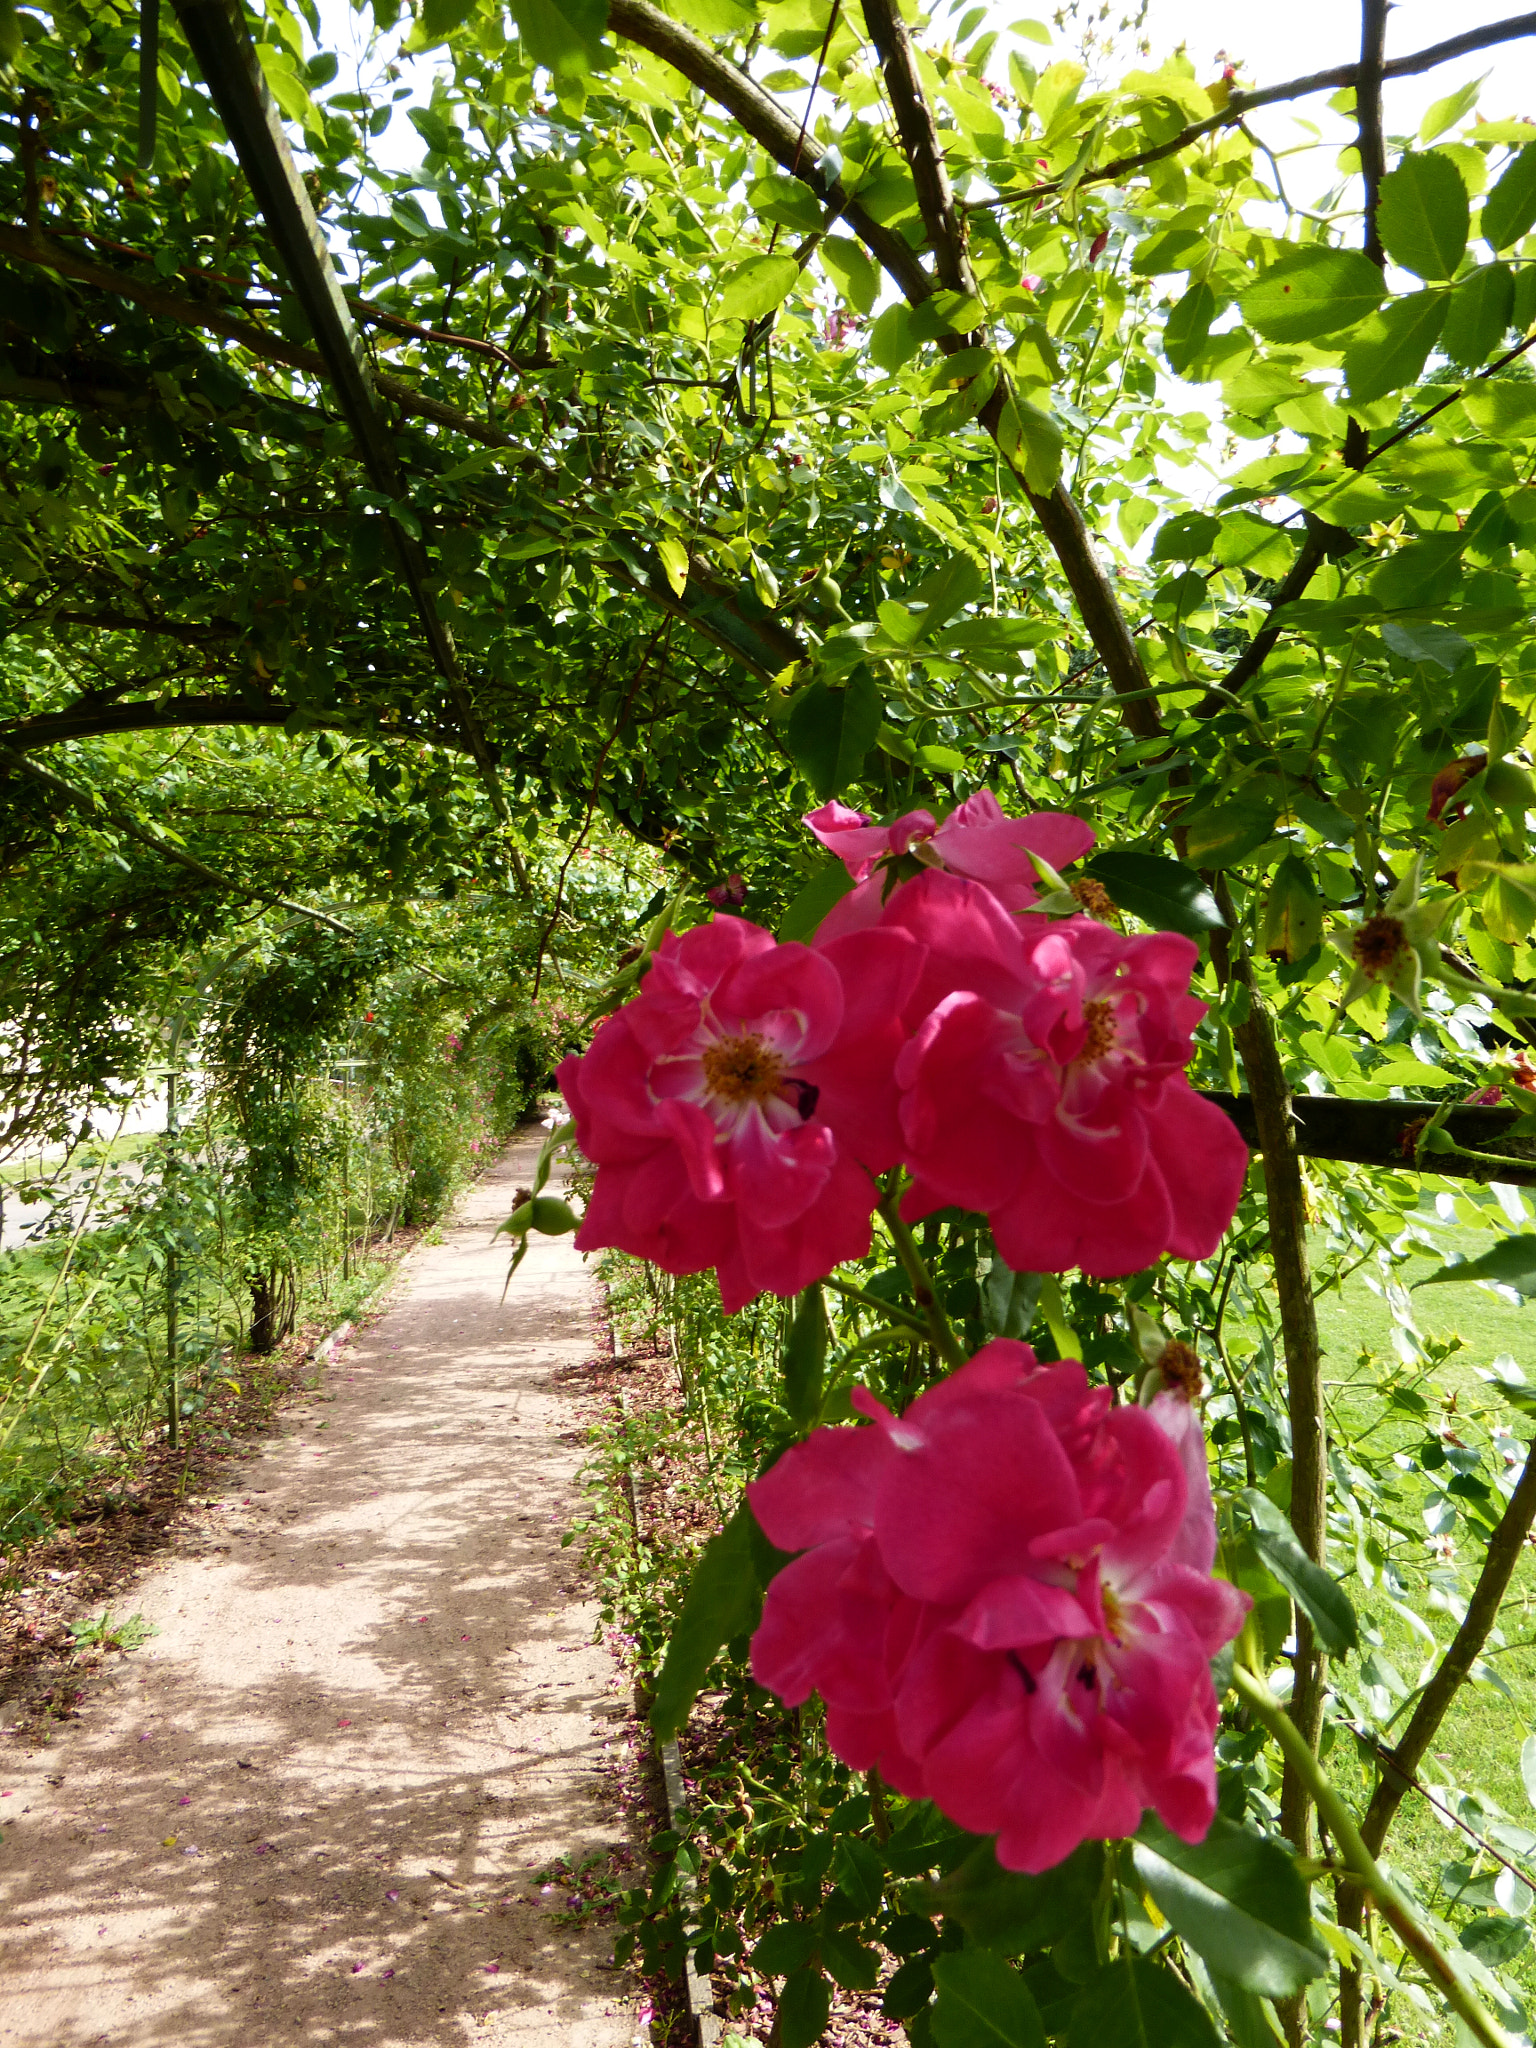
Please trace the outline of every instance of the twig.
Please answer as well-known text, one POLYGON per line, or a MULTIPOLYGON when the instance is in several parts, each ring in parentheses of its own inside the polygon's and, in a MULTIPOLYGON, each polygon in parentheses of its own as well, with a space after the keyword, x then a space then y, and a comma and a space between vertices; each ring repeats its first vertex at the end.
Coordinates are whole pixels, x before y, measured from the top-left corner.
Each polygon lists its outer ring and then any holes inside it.
POLYGON ((1368 1891, 1406 1950, 1415 1956, 1453 2010, 1484 2048, 1511 2048, 1508 2036, 1464 1983, 1418 1915, 1377 1864, 1345 1804, 1299 1730, 1264 1681, 1239 1665, 1233 1670, 1233 1689, 1276 1739, 1288 1765, 1303 1779, 1345 1862, 1363 1890, 1368 1891))
MULTIPOLYGON (((1073 187, 1109 181, 1176 154, 1204 136, 1225 127, 1236 125, 1262 107, 1358 84, 1359 65, 1349 64, 1310 74, 1270 88, 1232 93, 1224 107, 1211 116, 1191 124, 1164 143, 1080 174, 1073 187)), ((1454 37, 1403 58, 1388 61, 1380 67, 1383 80, 1416 75, 1474 51, 1536 34, 1536 13, 1528 13, 1454 37)), ((1059 179, 966 204, 966 210, 1009 206, 1054 195, 1061 190, 1063 181, 1059 179)))

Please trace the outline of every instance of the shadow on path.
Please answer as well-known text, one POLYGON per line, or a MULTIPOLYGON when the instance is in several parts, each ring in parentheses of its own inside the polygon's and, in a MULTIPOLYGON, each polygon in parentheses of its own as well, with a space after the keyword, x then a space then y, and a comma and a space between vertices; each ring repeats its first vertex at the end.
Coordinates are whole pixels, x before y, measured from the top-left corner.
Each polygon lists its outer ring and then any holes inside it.
POLYGON ((0 1758, 0 1898, 5 1924, 0 2040, 21 2047, 228 2048, 337 2042, 382 2048, 473 2042, 607 2048, 635 2037, 627 1983, 607 1966, 611 1931, 560 1924, 561 1895, 541 1895, 536 1875, 552 1862, 623 1848, 623 1824, 604 1766, 619 1743, 629 1704, 560 1540, 581 1450, 561 1372, 590 1354, 590 1288, 567 1238, 534 1247, 502 1304, 507 1242, 490 1238, 539 1142, 526 1137, 469 1194, 440 1242, 410 1256, 388 1312, 338 1353, 317 1396, 285 1412, 286 1439, 246 1467, 240 1492, 189 1514, 176 1560, 148 1575, 130 1601, 161 1633, 93 1686, 85 1718, 32 1758, 0 1758))

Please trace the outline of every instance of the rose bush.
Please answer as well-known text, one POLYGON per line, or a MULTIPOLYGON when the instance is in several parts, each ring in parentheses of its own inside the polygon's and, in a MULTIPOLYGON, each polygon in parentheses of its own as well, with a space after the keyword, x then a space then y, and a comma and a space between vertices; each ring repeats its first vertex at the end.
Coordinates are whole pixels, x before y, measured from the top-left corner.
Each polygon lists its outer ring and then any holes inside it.
POLYGON ((755 1677, 791 1705, 822 1693, 831 1748, 854 1768, 876 1767, 900 1793, 928 1797, 964 1828, 995 1835, 1004 1866, 1036 1872, 1058 1863, 1082 1840, 1131 1834, 1149 1806, 1184 1840, 1200 1840, 1214 1815, 1217 1702, 1208 1662, 1241 1628, 1248 1597, 1212 1574, 1217 1538, 1198 1418, 1181 1392, 1160 1393, 1147 1408, 1119 1405, 1073 1361, 1040 1367, 1028 1345, 998 1340, 896 1417, 862 1388, 854 1400, 875 1426, 820 1428, 747 1489, 753 1513, 773 1544, 802 1554, 772 1579, 751 1651, 755 1677))

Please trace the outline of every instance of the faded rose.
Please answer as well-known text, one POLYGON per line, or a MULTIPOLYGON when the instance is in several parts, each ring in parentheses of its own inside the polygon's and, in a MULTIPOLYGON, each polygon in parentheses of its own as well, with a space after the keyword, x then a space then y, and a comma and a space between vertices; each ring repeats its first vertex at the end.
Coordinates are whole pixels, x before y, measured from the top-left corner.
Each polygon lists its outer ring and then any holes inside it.
POLYGON ((902 884, 886 907, 881 929, 904 931, 926 948, 924 966, 908 1011, 917 1031, 898 1059, 905 1160, 915 1174, 902 1213, 916 1219, 950 1203, 987 1212, 999 1253, 1015 1271, 1059 1271, 1074 1266, 1103 1277, 1139 1270, 1167 1252, 1186 1258, 1209 1257, 1231 1219, 1244 1181, 1249 1154, 1229 1119, 1191 1090, 1184 1073, 1203 1006, 1187 992, 1198 951, 1190 940, 1167 932, 1128 939, 1089 918, 1020 921, 1007 915, 990 890, 931 872, 902 884))
POLYGON ((832 1749, 854 1768, 876 1767, 905 1795, 930 1797, 962 1827, 996 1836, 1005 1866, 1038 1872, 1060 1862, 1082 1840, 1131 1834, 1149 1806, 1184 1840, 1200 1840, 1215 1813, 1214 1740, 1218 1708, 1208 1662, 1240 1629, 1248 1598, 1211 1574, 1216 1533, 1198 1419, 1180 1395, 1160 1394, 1149 1409, 1115 1405, 1075 1361, 1041 1368, 1027 1345, 998 1340, 896 1419, 862 1389, 854 1398, 876 1427, 819 1429, 748 1489, 753 1512, 774 1544, 803 1553, 771 1582, 752 1651, 755 1677, 793 1705, 820 1690, 832 1749))
POLYGON ((826 941, 878 922, 889 881, 882 864, 910 853, 926 864, 983 884, 1009 912, 1027 910, 1039 897, 1039 879, 1030 856, 1035 853, 1056 869, 1081 858, 1094 844, 1095 836, 1088 824, 1068 813, 1038 812, 1019 819, 1007 816, 992 791, 982 788, 939 822, 924 808, 907 813, 887 826, 874 825, 865 815, 833 800, 803 820, 822 844, 844 861, 856 887, 835 905, 820 927, 818 941, 826 941))
POLYGON ((586 1055, 565 1059, 556 1075, 576 1122, 579 1145, 598 1168, 593 1194, 575 1242, 582 1251, 615 1246, 679 1274, 716 1267, 724 1307, 732 1312, 764 1289, 789 1295, 869 1250, 876 1190, 870 1176, 894 1164, 899 1146, 893 1066, 903 1038, 900 1016, 921 956, 910 940, 898 933, 862 932, 825 951, 784 944, 746 920, 724 917, 661 942, 637 997, 602 1025, 586 1055))

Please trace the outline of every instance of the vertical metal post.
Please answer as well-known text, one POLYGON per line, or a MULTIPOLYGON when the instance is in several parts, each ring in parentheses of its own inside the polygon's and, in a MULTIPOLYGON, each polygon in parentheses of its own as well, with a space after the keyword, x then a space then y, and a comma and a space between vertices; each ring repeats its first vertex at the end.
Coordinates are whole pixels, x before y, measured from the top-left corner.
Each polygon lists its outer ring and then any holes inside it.
POLYGON ((164 1186, 170 1229, 166 1246, 166 1344, 168 1375, 167 1417, 167 1441, 171 1448, 178 1448, 180 1440, 178 1353, 179 1347, 178 1317, 179 1303, 179 1230, 174 1191, 176 1169, 177 1109, 177 1073, 172 1065, 167 1074, 166 1160, 164 1186))
POLYGON ((343 1278, 346 1282, 351 1276, 351 1241, 349 1179, 350 1157, 350 1124, 351 1062, 343 1066, 344 1104, 344 1121, 342 1169, 342 1225, 343 1247, 343 1278))

